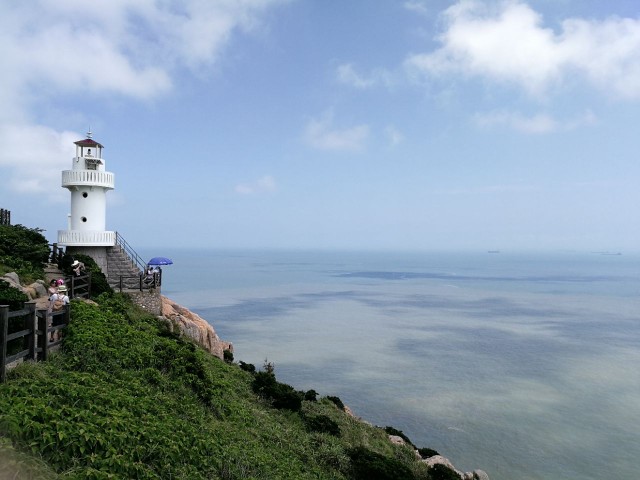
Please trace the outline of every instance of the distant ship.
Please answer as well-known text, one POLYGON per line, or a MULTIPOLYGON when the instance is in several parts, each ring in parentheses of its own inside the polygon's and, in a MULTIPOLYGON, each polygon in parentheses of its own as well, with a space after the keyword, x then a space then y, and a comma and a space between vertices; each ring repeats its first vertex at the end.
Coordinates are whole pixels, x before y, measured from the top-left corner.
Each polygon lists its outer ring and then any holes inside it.
POLYGON ((499 254, 500 252, 500 250, 490 250, 486 253, 495 254, 499 254))

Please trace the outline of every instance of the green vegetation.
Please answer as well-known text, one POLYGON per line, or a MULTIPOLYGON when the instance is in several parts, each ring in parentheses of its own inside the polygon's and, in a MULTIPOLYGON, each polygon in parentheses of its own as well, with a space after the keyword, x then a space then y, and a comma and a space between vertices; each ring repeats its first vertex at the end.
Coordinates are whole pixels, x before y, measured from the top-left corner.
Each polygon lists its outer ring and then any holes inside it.
POLYGON ((417 461, 412 447, 391 444, 386 430, 366 424, 345 413, 339 397, 320 397, 315 390, 303 392, 277 381, 273 365, 265 361, 262 372, 246 362, 233 363, 231 352, 222 361, 169 330, 167 324, 135 306, 126 296, 105 292, 92 303, 74 300, 71 306, 71 323, 67 328, 62 350, 45 363, 25 362, 9 372, 7 383, 0 385, 0 478, 33 479, 63 478, 68 479, 269 479, 431 480, 444 477, 442 469, 427 471, 426 465, 417 461))
POLYGON ((327 398, 304 400, 305 394, 277 381, 273 369, 253 373, 217 358, 170 332, 163 323, 130 303, 126 297, 110 294, 97 298, 99 305, 72 301, 72 322, 67 331, 63 351, 46 363, 25 363, 9 373, 9 381, 0 387, 0 431, 21 452, 28 452, 64 478, 300 479, 356 479, 387 478, 428 479, 426 467, 415 461, 413 449, 392 444, 383 429, 370 426, 347 415, 327 398))
POLYGON ((13 287, 7 282, 3 280, 0 280, 0 305, 8 305, 10 311, 14 311, 22 309, 24 302, 28 301, 29 297, 21 291, 14 287, 13 287))
POLYGON ((49 257, 50 251, 48 243, 46 239, 41 233, 42 229, 32 229, 19 225, 0 225, 0 275, 12 271, 16 271, 22 280, 28 283, 44 278, 43 266, 47 261, 49 257))

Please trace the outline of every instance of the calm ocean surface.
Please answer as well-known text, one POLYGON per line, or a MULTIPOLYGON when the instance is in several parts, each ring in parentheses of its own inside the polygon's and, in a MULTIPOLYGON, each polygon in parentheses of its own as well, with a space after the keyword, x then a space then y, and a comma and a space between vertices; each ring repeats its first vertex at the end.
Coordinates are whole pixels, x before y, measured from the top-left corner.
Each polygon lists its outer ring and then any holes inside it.
POLYGON ((403 431, 418 446, 435 448, 462 470, 484 469, 493 480, 636 479, 640 454, 640 256, 585 253, 559 253, 551 255, 443 253, 406 254, 337 252, 282 252, 151 249, 139 253, 172 257, 175 265, 164 267, 163 293, 207 319, 223 339, 234 342, 235 358, 261 367, 266 358, 275 365, 277 378, 299 389, 315 389, 322 395, 337 395, 361 417, 380 426, 391 425, 403 431))

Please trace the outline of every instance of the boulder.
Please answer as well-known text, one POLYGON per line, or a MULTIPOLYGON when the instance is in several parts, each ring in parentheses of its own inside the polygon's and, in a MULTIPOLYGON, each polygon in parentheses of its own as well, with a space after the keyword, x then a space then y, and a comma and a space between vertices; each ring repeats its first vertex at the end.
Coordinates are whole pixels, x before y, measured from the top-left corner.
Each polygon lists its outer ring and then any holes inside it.
POLYGON ((20 280, 18 274, 15 272, 9 272, 2 276, 2 279, 6 281, 12 286, 16 288, 20 288, 21 286, 20 280))
POLYGON ((47 294, 46 289, 43 283, 34 282, 34 283, 28 286, 23 286, 17 273, 15 272, 9 272, 2 276, 0 279, 6 281, 10 286, 19 290, 23 293, 28 296, 29 300, 34 300, 42 296, 46 296, 47 294))
POLYGON ((396 445, 405 445, 406 442, 405 441, 402 437, 394 435, 388 435, 390 442, 396 445))
POLYGON ((34 290, 36 295, 34 298, 44 297, 48 297, 48 292, 46 287, 43 281, 40 280, 35 282, 27 287, 34 290))
POLYGON ((473 474, 472 480, 490 480, 488 474, 482 470, 477 469, 472 472, 473 474))
POLYGON ((229 350, 233 353, 233 344, 220 339, 211 325, 205 320, 196 314, 166 297, 162 296, 162 317, 168 321, 173 332, 177 331, 194 341, 212 354, 222 359, 224 358, 224 350, 229 350))
POLYGON ((29 298, 29 300, 33 300, 37 298, 38 296, 35 289, 30 286, 26 286, 21 288, 21 291, 26 294, 29 298))

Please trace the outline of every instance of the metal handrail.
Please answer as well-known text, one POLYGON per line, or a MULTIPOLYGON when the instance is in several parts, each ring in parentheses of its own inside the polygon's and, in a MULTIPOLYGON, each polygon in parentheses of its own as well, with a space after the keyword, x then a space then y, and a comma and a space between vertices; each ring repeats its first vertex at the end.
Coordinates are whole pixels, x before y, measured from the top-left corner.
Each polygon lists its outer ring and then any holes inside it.
POLYGON ((143 260, 118 232, 116 230, 116 244, 120 246, 127 254, 131 258, 134 263, 140 270, 142 272, 144 271, 146 263, 143 260))

